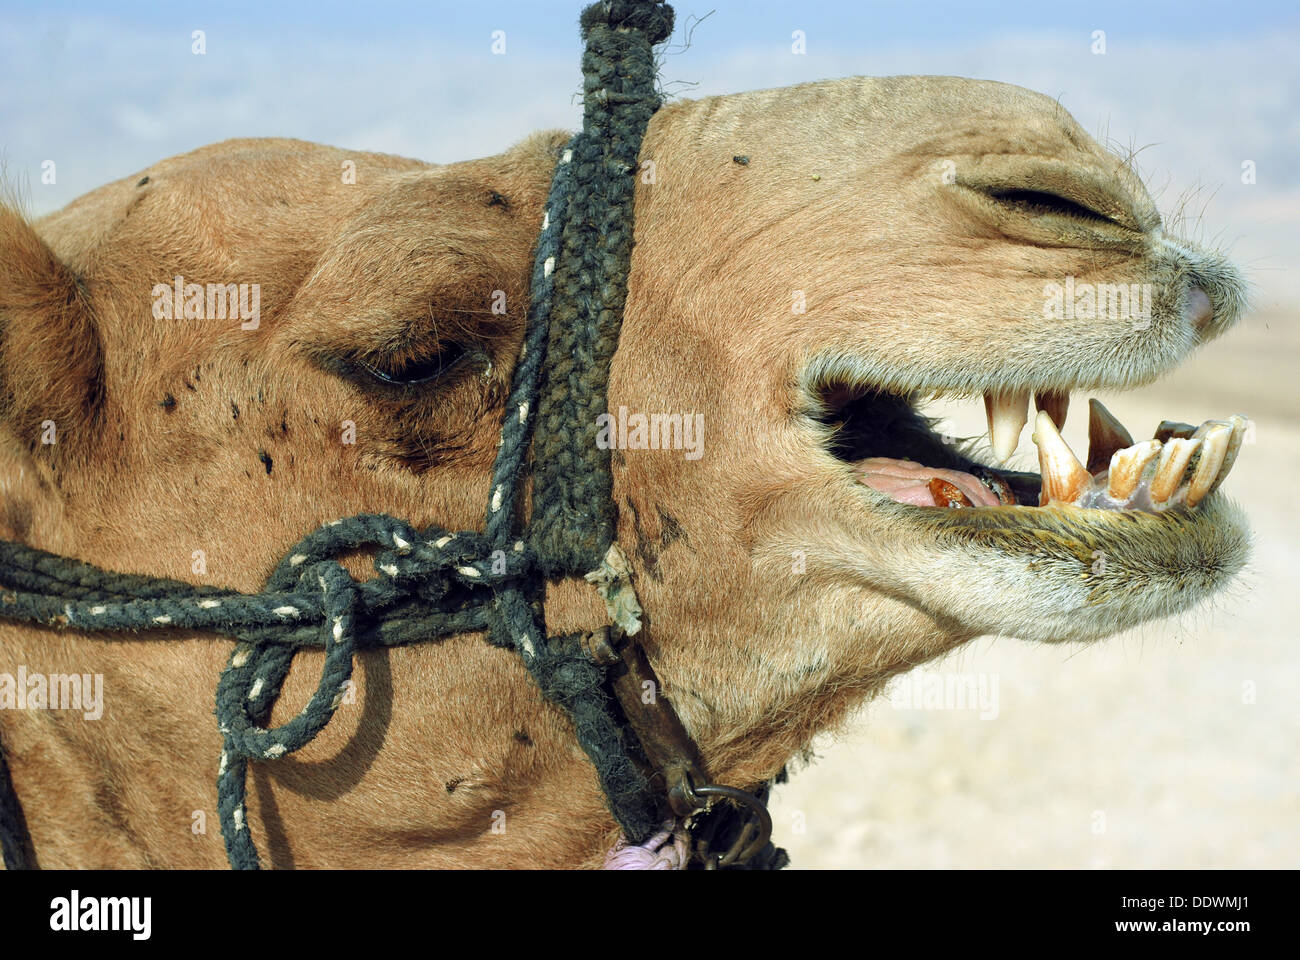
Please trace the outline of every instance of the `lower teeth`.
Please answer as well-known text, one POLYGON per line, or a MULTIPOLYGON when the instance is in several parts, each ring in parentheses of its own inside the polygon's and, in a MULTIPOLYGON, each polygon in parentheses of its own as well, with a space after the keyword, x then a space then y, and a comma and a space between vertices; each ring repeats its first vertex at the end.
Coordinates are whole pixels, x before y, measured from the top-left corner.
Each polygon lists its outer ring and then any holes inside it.
MULTIPOLYGON (((1194 509, 1220 485, 1234 463, 1249 422, 1241 415, 1206 422, 1197 428, 1165 421, 1158 430, 1165 436, 1135 444, 1121 424, 1095 399, 1091 407, 1089 466, 1085 469, 1062 438, 1051 415, 1041 410, 1036 418, 1033 439, 1039 450, 1041 485, 1039 506, 1057 504, 1089 509, 1160 512, 1174 508, 1194 509)), ((950 508, 1017 505, 1010 486, 992 470, 980 468, 974 473, 929 468, 912 461, 871 457, 857 465, 862 482, 904 504, 950 508)))

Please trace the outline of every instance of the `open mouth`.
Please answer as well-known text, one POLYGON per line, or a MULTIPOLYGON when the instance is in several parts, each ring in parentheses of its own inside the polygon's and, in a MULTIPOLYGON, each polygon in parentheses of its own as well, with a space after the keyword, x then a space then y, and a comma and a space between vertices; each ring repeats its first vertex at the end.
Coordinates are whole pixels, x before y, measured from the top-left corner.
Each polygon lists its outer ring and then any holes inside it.
MULTIPOLYGON (((828 449, 838 459, 851 465, 857 481, 901 504, 923 508, 985 509, 1006 507, 1030 509, 1049 505, 1108 511, 1139 511, 1150 514, 1196 511, 1220 485, 1235 463, 1249 421, 1242 415, 1206 421, 1199 426, 1173 421, 1162 421, 1151 439, 1135 442, 1124 426, 1096 399, 1089 402, 1089 448, 1082 463, 1061 436, 1069 404, 1069 392, 1049 391, 1034 393, 1036 412, 1031 437, 1039 452, 1039 474, 1007 470, 975 460, 962 448, 967 442, 938 434, 931 421, 917 412, 919 397, 832 382, 819 387, 820 420, 832 428, 828 449)), ((1030 392, 987 392, 984 397, 990 447, 999 465, 1013 453, 1028 419, 1030 392)))

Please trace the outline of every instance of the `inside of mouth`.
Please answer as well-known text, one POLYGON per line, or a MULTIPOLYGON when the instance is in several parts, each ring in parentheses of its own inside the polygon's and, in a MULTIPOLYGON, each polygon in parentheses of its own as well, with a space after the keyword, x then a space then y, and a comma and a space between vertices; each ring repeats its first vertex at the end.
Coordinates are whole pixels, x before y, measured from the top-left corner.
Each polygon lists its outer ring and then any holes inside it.
POLYGON ((828 451, 851 467, 856 480, 900 503, 917 507, 962 508, 1001 507, 1034 508, 1045 505, 1067 505, 1083 509, 1155 512, 1194 508, 1215 491, 1234 463, 1249 421, 1239 414, 1199 426, 1164 420, 1150 440, 1135 442, 1124 427, 1097 400, 1088 402, 1089 444, 1085 466, 1059 434, 1069 407, 1069 393, 1049 392, 1033 395, 1038 412, 1030 419, 1028 393, 997 392, 985 395, 990 444, 978 444, 979 438, 950 436, 936 430, 936 422, 918 412, 919 397, 829 383, 819 390, 819 419, 829 427, 828 451), (1027 420, 1033 424, 1031 438, 1038 448, 1040 473, 1012 471, 983 460, 1009 457, 1027 420))
POLYGON ((948 506, 952 487, 961 492, 974 506, 1038 505, 1041 482, 1039 474, 994 468, 975 459, 969 451, 977 438, 960 438, 943 434, 935 429, 935 421, 917 412, 918 398, 831 385, 822 391, 823 414, 819 418, 833 429, 828 449, 838 459, 853 466, 859 479, 898 502, 923 507, 948 506))

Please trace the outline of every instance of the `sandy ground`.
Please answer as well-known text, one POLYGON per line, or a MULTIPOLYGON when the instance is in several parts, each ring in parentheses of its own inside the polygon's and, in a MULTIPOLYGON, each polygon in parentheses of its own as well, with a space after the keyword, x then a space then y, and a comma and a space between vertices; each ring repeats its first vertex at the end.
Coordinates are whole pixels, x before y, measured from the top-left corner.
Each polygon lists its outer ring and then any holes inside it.
MULTIPOLYGON (((1033 645, 1010 639, 982 638, 919 671, 985 685, 986 707, 930 709, 909 707, 896 689, 893 699, 872 701, 842 735, 818 744, 819 759, 777 790, 772 808, 776 834, 798 868, 1052 868, 1294 868, 1300 865, 1300 673, 1296 626, 1300 603, 1300 521, 1294 479, 1300 475, 1300 424, 1296 420, 1300 359, 1299 311, 1255 315, 1162 382, 1130 393, 1097 395, 1140 440, 1164 418, 1196 422, 1241 411, 1255 420, 1255 444, 1245 446, 1224 490, 1249 510, 1257 542, 1251 564, 1235 588, 1196 612, 1091 645, 1033 645)), ((982 407, 968 402, 930 408, 949 418, 949 432, 966 437, 984 432, 982 407)), ((1087 395, 1075 394, 1065 436, 1077 453, 1086 450, 1087 395)), ((1027 467, 1037 462, 1026 428, 1015 462, 1027 467)), ((911 672, 907 691, 924 695, 928 681, 911 672)))

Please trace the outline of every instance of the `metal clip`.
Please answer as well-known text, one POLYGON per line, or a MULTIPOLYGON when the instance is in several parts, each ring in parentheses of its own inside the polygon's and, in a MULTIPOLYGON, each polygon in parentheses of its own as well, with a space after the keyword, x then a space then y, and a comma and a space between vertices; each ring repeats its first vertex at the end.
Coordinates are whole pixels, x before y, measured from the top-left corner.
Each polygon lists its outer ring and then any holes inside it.
POLYGON ((770 814, 764 802, 753 794, 730 786, 715 784, 693 785, 689 772, 684 771, 670 786, 669 801, 679 816, 685 815, 678 810, 678 801, 685 808, 697 813, 711 808, 713 798, 732 801, 741 808, 746 820, 728 849, 720 856, 711 850, 713 832, 696 848, 705 862, 705 869, 714 869, 745 863, 764 849, 770 840, 773 827, 770 814))

